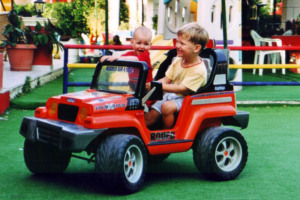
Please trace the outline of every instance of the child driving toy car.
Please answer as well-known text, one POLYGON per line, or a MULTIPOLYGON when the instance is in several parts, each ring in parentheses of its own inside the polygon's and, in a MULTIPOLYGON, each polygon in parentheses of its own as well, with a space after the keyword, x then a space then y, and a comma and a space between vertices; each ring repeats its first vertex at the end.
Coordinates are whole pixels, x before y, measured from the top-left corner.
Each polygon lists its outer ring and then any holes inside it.
MULTIPOLYGON (((162 88, 165 93, 163 97, 163 100, 159 101, 152 105, 150 111, 145 114, 145 122, 147 127, 153 125, 161 115, 163 120, 164 129, 169 129, 173 127, 175 119, 173 114, 180 110, 184 97, 188 95, 192 92, 196 92, 197 89, 205 85, 207 81, 207 73, 206 68, 199 54, 206 45, 209 39, 209 36, 206 30, 197 23, 190 23, 183 26, 177 33, 178 38, 176 43, 177 57, 175 57, 165 74, 165 77, 159 80, 162 84, 162 88)), ((146 82, 146 90, 151 90, 151 84, 146 82)))

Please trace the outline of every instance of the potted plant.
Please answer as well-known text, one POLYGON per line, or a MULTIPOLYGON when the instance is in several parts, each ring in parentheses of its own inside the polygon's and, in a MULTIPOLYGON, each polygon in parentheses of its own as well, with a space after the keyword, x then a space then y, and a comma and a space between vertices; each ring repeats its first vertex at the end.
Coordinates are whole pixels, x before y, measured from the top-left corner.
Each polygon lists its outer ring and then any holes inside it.
POLYGON ((44 21, 44 26, 42 26, 37 20, 35 27, 24 28, 26 31, 26 33, 32 41, 37 47, 32 64, 35 65, 52 65, 52 53, 55 46, 56 53, 57 53, 59 49, 64 50, 64 47, 62 43, 57 39, 57 35, 58 35, 62 34, 62 30, 61 30, 53 25, 49 19, 46 20, 48 21, 44 21))
POLYGON ((34 58, 38 59, 43 60, 47 59, 51 61, 50 65, 52 65, 52 54, 54 44, 58 52, 59 47, 63 51, 63 45, 56 38, 56 33, 62 34, 62 31, 51 23, 49 19, 44 22, 44 26, 43 28, 39 22, 36 22, 36 27, 25 27, 23 22, 15 10, 11 10, 8 15, 8 19, 10 23, 5 28, 3 34, 6 39, 7 40, 3 40, 1 46, 6 46, 11 66, 11 70, 16 71, 14 70, 30 71, 34 58), (16 51, 20 51, 20 49, 24 50, 24 48, 29 55, 30 53, 30 59, 22 57, 28 54, 20 53, 13 53, 16 51), (34 55, 34 50, 38 48, 34 55), (16 62, 21 62, 17 64, 16 62), (16 58, 13 56, 17 56, 16 58))
POLYGON ((1 41, 0 45, 6 47, 8 55, 11 68, 12 71, 30 71, 33 59, 34 51, 37 47, 33 44, 28 44, 28 41, 26 35, 26 30, 24 30, 24 27, 23 22, 17 14, 16 10, 11 10, 8 14, 8 20, 10 24, 6 25, 4 30, 3 35, 6 39, 1 41))

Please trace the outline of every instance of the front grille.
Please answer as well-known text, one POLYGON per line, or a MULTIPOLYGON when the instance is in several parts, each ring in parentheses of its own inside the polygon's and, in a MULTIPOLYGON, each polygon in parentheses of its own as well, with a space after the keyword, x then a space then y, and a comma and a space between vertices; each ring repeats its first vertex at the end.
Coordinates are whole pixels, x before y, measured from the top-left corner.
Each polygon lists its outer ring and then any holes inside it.
POLYGON ((40 140, 56 146, 59 145, 60 138, 60 134, 59 130, 55 130, 44 127, 39 126, 36 130, 37 132, 37 138, 40 140))
POLYGON ((65 104, 59 104, 58 107, 58 119, 67 121, 71 122, 75 122, 78 112, 79 108, 80 107, 76 106, 65 104))

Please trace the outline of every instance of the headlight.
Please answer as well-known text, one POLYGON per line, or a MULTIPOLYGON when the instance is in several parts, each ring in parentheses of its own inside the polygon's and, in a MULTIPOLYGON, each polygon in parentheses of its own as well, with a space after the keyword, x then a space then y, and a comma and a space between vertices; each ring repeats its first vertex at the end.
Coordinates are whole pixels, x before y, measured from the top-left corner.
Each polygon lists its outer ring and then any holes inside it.
POLYGON ((49 111, 49 115, 52 117, 55 116, 56 112, 57 114, 57 104, 58 103, 55 102, 51 103, 49 111))
POLYGON ((84 120, 87 116, 87 109, 84 107, 83 106, 80 110, 79 115, 79 119, 82 123, 84 120))

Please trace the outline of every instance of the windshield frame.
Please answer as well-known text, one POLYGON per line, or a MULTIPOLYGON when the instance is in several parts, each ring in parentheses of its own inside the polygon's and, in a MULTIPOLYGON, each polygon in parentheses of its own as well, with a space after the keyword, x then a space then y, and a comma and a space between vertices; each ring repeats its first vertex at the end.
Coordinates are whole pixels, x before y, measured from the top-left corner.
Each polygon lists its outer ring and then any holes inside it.
MULTIPOLYGON (((106 60, 107 61, 102 62, 98 62, 95 70, 90 88, 92 89, 99 90, 98 87, 98 82, 100 77, 100 73, 102 69, 103 66, 114 66, 131 67, 139 69, 139 75, 135 92, 132 95, 138 98, 142 98, 144 95, 145 84, 146 82, 148 71, 148 65, 144 62, 140 61, 136 61, 120 60, 122 59, 111 62, 106 60)), ((114 93, 118 91, 111 90, 112 93, 114 93)), ((106 92, 110 92, 109 90, 106 92)), ((120 91, 121 93, 123 92, 121 91, 120 91)))

